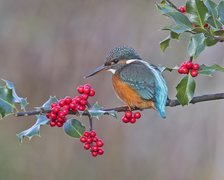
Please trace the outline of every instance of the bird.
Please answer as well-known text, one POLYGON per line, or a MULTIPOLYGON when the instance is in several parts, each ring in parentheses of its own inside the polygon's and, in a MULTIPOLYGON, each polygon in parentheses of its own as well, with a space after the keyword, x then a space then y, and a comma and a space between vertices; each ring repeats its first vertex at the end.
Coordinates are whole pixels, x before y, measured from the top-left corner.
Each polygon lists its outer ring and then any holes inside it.
POLYGON ((168 97, 168 90, 166 82, 162 74, 163 69, 144 60, 143 60, 133 48, 126 46, 122 46, 114 48, 110 51, 108 55, 104 64, 85 76, 86 79, 97 74, 101 72, 105 72, 107 71, 112 72, 112 82, 114 90, 118 98, 122 101, 128 106, 130 110, 137 108, 141 110, 151 108, 156 110, 159 114, 161 118, 166 118, 166 113, 165 108, 168 97))

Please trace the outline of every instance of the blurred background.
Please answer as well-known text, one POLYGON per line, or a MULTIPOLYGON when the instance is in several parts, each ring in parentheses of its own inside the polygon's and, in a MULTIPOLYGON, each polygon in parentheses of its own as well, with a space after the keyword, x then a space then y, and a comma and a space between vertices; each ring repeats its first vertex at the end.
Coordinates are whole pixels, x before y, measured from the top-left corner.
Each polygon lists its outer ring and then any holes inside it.
MULTIPOLYGON (((111 82, 111 74, 102 74, 87 80, 83 79, 84 75, 104 62, 106 55, 110 49, 122 45, 128 45, 136 49, 142 57, 152 63, 172 67, 188 59, 186 51, 188 35, 181 37, 179 42, 171 42, 171 47, 163 55, 160 51, 158 42, 167 37, 167 32, 159 31, 168 22, 167 18, 160 15, 155 6, 155 2, 147 0, 12 0, 0 0, 0 77, 14 82, 19 95, 28 98, 29 104, 28 109, 39 106, 52 95, 62 98, 67 95, 73 96, 78 85, 89 82, 96 90, 96 96, 92 99, 92 103, 98 101, 103 107, 112 107, 122 105, 113 92, 111 82)), ((0 126, 0 179, 9 180, 49 180, 74 179, 121 180, 125 179, 134 180, 138 179, 143 180, 224 180, 224 128, 223 111, 224 101, 217 101, 201 103, 184 107, 167 108, 167 120, 162 120, 154 110, 146 110, 142 113, 143 117, 134 125, 125 124, 121 123, 121 113, 117 121, 108 115, 94 122, 94 128, 105 143, 105 155, 93 159, 90 154, 84 150, 80 141, 67 136, 62 129, 45 127, 41 128, 41 138, 35 137, 29 142, 26 138, 23 144, 19 144, 16 134, 29 127, 35 122, 34 117, 8 117, 2 120, 0 126)), ((224 92, 223 73, 215 73, 214 77, 196 77, 197 85, 196 94, 200 95, 208 93, 224 92)), ((224 66, 224 57, 223 44, 207 49, 198 59, 198 63, 212 64, 217 63, 224 66)), ((165 72, 164 75, 168 83, 170 99, 175 97, 175 87, 182 76, 174 72, 165 72)), ((177 6, 181 5, 184 1, 178 1, 177 6)), ((87 120, 83 119, 83 123, 87 124, 87 120)))

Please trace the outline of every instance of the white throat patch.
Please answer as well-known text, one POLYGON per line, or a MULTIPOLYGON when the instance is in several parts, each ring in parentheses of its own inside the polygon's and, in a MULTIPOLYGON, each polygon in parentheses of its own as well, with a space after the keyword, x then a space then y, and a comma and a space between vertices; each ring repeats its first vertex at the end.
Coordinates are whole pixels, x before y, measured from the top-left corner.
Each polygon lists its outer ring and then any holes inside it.
POLYGON ((110 69, 106 70, 113 73, 111 74, 115 74, 116 70, 114 69, 110 69))
POLYGON ((131 60, 127 60, 126 63, 127 64, 129 64, 136 61, 140 61, 136 59, 129 59, 131 60))

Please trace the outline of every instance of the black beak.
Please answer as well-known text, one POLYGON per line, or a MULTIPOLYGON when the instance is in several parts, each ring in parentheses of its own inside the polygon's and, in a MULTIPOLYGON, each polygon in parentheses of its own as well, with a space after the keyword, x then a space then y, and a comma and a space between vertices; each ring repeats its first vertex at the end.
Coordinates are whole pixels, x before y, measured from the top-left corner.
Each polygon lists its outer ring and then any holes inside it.
POLYGON ((107 66, 103 65, 97 68, 92 72, 85 76, 83 77, 86 78, 90 77, 98 73, 103 72, 111 68, 109 67, 111 66, 107 66))

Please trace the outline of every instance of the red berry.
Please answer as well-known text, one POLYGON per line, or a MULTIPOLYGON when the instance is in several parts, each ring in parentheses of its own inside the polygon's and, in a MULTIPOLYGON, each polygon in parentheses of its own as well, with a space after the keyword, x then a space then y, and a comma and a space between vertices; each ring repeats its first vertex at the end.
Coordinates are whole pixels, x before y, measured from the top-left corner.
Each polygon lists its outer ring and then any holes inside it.
POLYGON ((78 105, 77 108, 79 111, 84 111, 85 110, 85 106, 78 105))
POLYGON ((86 140, 87 143, 91 144, 93 141, 94 140, 90 137, 89 136, 86 140))
POLYGON ((141 113, 139 112, 135 112, 134 115, 135 118, 137 119, 141 118, 141 113))
POLYGON ((70 106, 66 104, 66 105, 63 106, 63 109, 65 109, 69 111, 70 107, 70 106))
POLYGON ((197 70, 201 67, 200 66, 199 64, 193 64, 192 67, 192 69, 197 70))
POLYGON ((60 107, 56 106, 52 108, 52 112, 55 114, 56 114, 60 111, 60 107))
POLYGON ((58 113, 58 117, 65 117, 66 116, 64 112, 63 111, 59 111, 58 113))
POLYGON ((66 100, 62 99, 59 101, 59 104, 62 108, 65 104, 65 101, 66 100))
POLYGON ((72 98, 71 97, 67 97, 64 99, 66 104, 70 104, 72 102, 72 98))
POLYGON ((64 123, 66 120, 66 118, 65 117, 58 117, 57 121, 58 119, 58 122, 64 123))
POLYGON ((56 120, 57 119, 57 115, 52 112, 51 111, 50 118, 52 120, 56 120))
POLYGON ((98 152, 92 151, 92 156, 95 157, 98 155, 98 152))
POLYGON ((68 116, 69 111, 68 110, 63 108, 62 111, 66 117, 67 114, 68 116))
POLYGON ((125 115, 124 117, 123 115, 122 120, 124 123, 128 123, 130 121, 129 118, 128 119, 125 115))
POLYGON ((87 101, 83 99, 81 99, 79 103, 84 106, 87 105, 87 101))
POLYGON ((182 70, 183 75, 184 74, 188 74, 189 72, 189 70, 187 68, 183 67, 182 70))
POLYGON ((98 147, 102 147, 104 144, 102 140, 98 140, 96 143, 96 144, 98 147))
POLYGON ((179 8, 180 12, 185 13, 186 11, 186 7, 184 6, 180 6, 179 8))
POLYGON ((86 137, 82 136, 81 138, 80 136, 80 142, 85 143, 86 141, 86 137))
POLYGON ((84 86, 84 94, 89 94, 90 92, 90 88, 86 86, 85 88, 84 86))
POLYGON ((130 123, 134 124, 136 122, 136 118, 131 118, 130 121, 130 123))
POLYGON ((190 73, 192 77, 196 77, 198 75, 198 71, 193 69, 190 73))
POLYGON ((83 147, 85 147, 83 148, 87 150, 90 149, 91 146, 89 145, 91 144, 85 143, 83 147))
POLYGON ((51 115, 50 114, 50 113, 46 113, 46 116, 49 120, 51 115))
POLYGON ((94 96, 95 94, 95 92, 92 88, 89 93, 89 96, 94 96))
POLYGON ((70 103, 69 107, 72 109, 76 108, 76 104, 74 103, 70 103))
POLYGON ((78 93, 83 94, 84 92, 84 87, 83 86, 79 86, 77 89, 77 91, 78 93))
POLYGON ((91 85, 90 84, 86 84, 85 83, 84 88, 88 87, 87 88, 91 89, 91 85))
POLYGON ((58 121, 57 123, 56 123, 58 127, 62 127, 63 125, 63 123, 58 121))
POLYGON ((90 133, 91 138, 92 137, 95 137, 96 135, 96 133, 93 129, 90 133))
POLYGON ((132 112, 131 111, 127 111, 126 110, 125 115, 127 118, 131 118, 132 116, 132 112))
POLYGON ((104 150, 100 148, 98 150, 98 154, 101 155, 105 154, 104 153, 104 150))
POLYGON ((179 75, 180 74, 183 74, 183 67, 180 67, 178 70, 179 75))
POLYGON ((51 128, 52 126, 53 128, 56 124, 56 122, 52 121, 50 123, 51 128))
POLYGON ((57 102, 53 102, 52 104, 51 102, 51 108, 55 107, 56 105, 57 107, 57 102))
POLYGON ((208 23, 205 23, 204 26, 204 28, 207 28, 209 26, 208 23))
POLYGON ((83 94, 82 93, 81 98, 87 100, 89 96, 87 95, 89 94, 83 94))
POLYGON ((91 150, 94 151, 98 151, 98 146, 95 145, 91 147, 91 150))
POLYGON ((193 64, 193 63, 189 61, 190 62, 187 62, 185 66, 186 66, 187 69, 191 69, 193 64))
POLYGON ((93 142, 97 142, 98 140, 99 139, 95 136, 94 138, 93 136, 93 142))
POLYGON ((86 131, 82 134, 86 137, 89 137, 90 135, 91 134, 87 131, 86 131))

